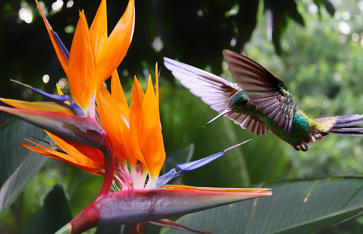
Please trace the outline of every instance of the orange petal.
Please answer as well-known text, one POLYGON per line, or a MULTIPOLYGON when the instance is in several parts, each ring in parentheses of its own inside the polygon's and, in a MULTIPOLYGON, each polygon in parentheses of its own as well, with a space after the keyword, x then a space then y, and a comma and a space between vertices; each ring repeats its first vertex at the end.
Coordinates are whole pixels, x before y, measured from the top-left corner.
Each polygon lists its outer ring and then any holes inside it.
MULTIPOLYGON (((47 157, 56 159, 73 165, 93 174, 97 174, 102 175, 103 171, 103 164, 99 164, 92 162, 93 161, 87 158, 87 157, 76 150, 71 151, 71 153, 67 152, 68 153, 64 153, 50 149, 46 147, 36 143, 28 139, 25 139, 29 142, 35 145, 35 146, 28 145, 20 143, 23 146, 29 149, 30 150, 47 157)), ((63 145, 65 144, 67 143, 63 143, 63 145)))
POLYGON ((89 104, 89 102, 96 89, 95 86, 95 68, 93 50, 91 44, 88 26, 87 23, 84 12, 80 11, 80 16, 75 32, 70 52, 69 63, 69 86, 72 97, 75 103, 79 104, 82 108, 87 109, 89 104))
POLYGON ((135 75, 133 85, 131 102, 130 107, 130 111, 129 130, 127 134, 129 139, 129 148, 130 152, 135 159, 139 161, 145 166, 148 167, 146 166, 144 158, 140 149, 139 137, 139 130, 141 123, 141 122, 144 117, 142 114, 142 105, 144 97, 144 94, 142 89, 135 75))
POLYGON ((129 118, 129 110, 127 102, 121 85, 117 70, 115 70, 112 75, 111 82, 111 92, 112 96, 123 110, 126 110, 122 113, 124 113, 128 120, 129 118))
POLYGON ((74 115, 72 111, 71 110, 56 103, 52 102, 32 102, 17 100, 0 98, 1 101, 7 104, 16 108, 22 109, 26 109, 37 110, 46 111, 57 112, 70 115, 74 115))
POLYGON ((118 66, 121 62, 126 54, 131 42, 133 34, 134 29, 135 17, 134 0, 130 0, 126 10, 109 37, 104 43, 96 59, 96 63, 97 69, 96 74, 98 87, 100 85, 107 79, 118 66))
POLYGON ((51 40, 52 44, 54 48, 58 58, 67 76, 68 76, 68 59, 64 54, 62 51, 62 49, 58 43, 53 33, 55 31, 53 31, 51 26, 47 20, 37 0, 36 1, 37 6, 45 25, 51 40))
POLYGON ((101 86, 96 95, 97 101, 97 112, 100 118, 101 123, 108 135, 112 145, 112 150, 114 154, 119 161, 126 160, 130 162, 131 164, 136 165, 136 161, 128 151, 128 139, 125 133, 128 132, 128 127, 129 123, 127 117, 122 113, 124 112, 120 107, 120 106, 104 86, 101 86))
POLYGON ((70 155, 74 154, 73 158, 76 162, 77 161, 79 160, 79 164, 90 165, 96 164, 99 165, 103 165, 104 163, 104 157, 102 153, 99 149, 92 147, 86 145, 72 140, 61 138, 47 131, 45 131, 55 142, 59 147, 70 155))
POLYGON ((253 193, 256 195, 260 194, 263 195, 267 196, 271 195, 271 190, 267 188, 226 188, 198 187, 191 186, 185 185, 162 185, 162 188, 169 190, 181 190, 179 191, 186 190, 192 190, 202 192, 232 192, 230 193, 236 192, 241 193, 239 192, 246 193, 253 193))
POLYGON ((95 57, 96 56, 97 56, 104 42, 107 38, 107 13, 106 0, 102 0, 96 14, 90 29, 90 33, 91 41, 95 57))
POLYGON ((157 108, 159 111, 159 76, 158 65, 156 62, 155 67, 155 93, 157 100, 158 108, 157 108))
POLYGON ((149 76, 147 91, 143 100, 142 111, 142 120, 139 130, 140 143, 141 147, 142 153, 147 164, 148 169, 151 177, 156 177, 158 176, 163 165, 165 160, 165 154, 162 135, 158 106, 158 100, 155 94, 151 79, 149 76))
POLYGON ((130 129, 132 124, 132 126, 137 126, 137 128, 140 124, 141 119, 143 118, 142 113, 142 105, 144 97, 144 93, 135 75, 134 79, 132 92, 132 96, 130 106, 130 129))

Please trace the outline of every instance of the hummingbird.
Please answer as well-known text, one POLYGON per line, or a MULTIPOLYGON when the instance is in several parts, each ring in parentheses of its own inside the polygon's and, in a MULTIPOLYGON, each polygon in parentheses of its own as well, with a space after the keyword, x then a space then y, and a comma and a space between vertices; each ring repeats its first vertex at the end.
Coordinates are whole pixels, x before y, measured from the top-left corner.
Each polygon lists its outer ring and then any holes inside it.
POLYGON ((211 123, 223 116, 227 117, 242 128, 255 135, 260 136, 266 135, 269 129, 281 139, 291 145, 296 151, 308 151, 308 146, 314 144, 328 134, 334 134, 356 136, 363 136, 363 114, 358 114, 327 117, 314 119, 301 110, 294 101, 284 82, 276 77, 261 65, 249 58, 241 54, 228 50, 223 50, 223 56, 236 83, 231 82, 218 76, 186 64, 164 57, 164 64, 180 82, 184 86, 189 89, 192 93, 213 109, 219 113, 216 117, 210 120, 206 125, 211 123))

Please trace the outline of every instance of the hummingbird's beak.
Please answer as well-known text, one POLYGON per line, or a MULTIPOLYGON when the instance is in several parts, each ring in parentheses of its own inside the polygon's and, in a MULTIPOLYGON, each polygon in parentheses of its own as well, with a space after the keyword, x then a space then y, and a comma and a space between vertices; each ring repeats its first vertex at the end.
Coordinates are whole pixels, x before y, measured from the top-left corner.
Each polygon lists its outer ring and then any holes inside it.
POLYGON ((219 118, 225 115, 226 114, 231 113, 229 112, 233 112, 233 109, 229 107, 227 108, 220 113, 215 117, 206 123, 204 126, 207 126, 219 118))

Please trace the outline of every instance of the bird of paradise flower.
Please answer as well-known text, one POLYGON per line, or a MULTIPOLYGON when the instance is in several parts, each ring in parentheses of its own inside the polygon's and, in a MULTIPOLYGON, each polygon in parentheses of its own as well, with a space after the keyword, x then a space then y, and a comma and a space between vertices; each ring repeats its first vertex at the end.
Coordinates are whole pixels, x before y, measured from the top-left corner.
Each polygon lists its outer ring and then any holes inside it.
POLYGON ((100 193, 96 199, 67 224, 58 233, 78 233, 97 225, 114 223, 123 224, 142 222, 161 219, 172 216, 185 214, 247 199, 271 195, 271 190, 262 188, 249 188, 245 189, 229 188, 211 188, 174 185, 166 185, 169 181, 185 172, 196 169, 222 156, 229 151, 243 144, 244 142, 220 152, 193 162, 179 164, 176 168, 161 176, 159 175, 165 160, 165 156, 159 111, 159 94, 157 65, 155 71, 155 87, 149 77, 146 92, 143 91, 135 76, 130 107, 127 103, 116 69, 125 56, 132 39, 135 18, 134 1, 130 0, 125 12, 111 34, 107 36, 106 0, 102 0, 91 27, 89 28, 84 14, 81 10, 70 52, 68 51, 45 17, 38 3, 38 7, 59 60, 68 78, 71 96, 63 94, 58 87, 58 94, 50 94, 25 84, 24 86, 47 97, 51 102, 30 102, 7 99, 0 100, 12 107, 0 106, 0 110, 12 114, 43 128, 56 144, 54 150, 27 139, 31 145, 21 144, 27 148, 44 156, 64 161, 90 173, 103 176, 104 180, 100 193), (111 74, 111 93, 102 84, 111 74), (110 192, 113 183, 119 191, 110 192))

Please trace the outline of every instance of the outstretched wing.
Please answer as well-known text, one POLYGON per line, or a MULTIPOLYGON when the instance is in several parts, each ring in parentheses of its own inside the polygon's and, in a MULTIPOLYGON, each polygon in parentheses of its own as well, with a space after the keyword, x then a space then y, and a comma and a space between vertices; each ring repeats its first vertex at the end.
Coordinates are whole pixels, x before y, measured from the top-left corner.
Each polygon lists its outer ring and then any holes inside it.
MULTIPOLYGON (((237 84, 233 83, 215 75, 194 67, 168 58, 164 58, 164 64, 181 83, 183 85, 191 91, 195 96, 199 97, 214 110, 221 112, 228 108, 231 97, 240 89, 237 84)), ((267 127, 259 120, 243 114, 235 112, 232 112, 225 115, 227 117, 243 128, 256 135, 265 135, 267 132, 267 127)))
POLYGON ((257 117, 251 116, 246 115, 235 112, 232 112, 225 115, 228 118, 232 120, 235 124, 239 125, 244 129, 245 129, 249 132, 254 134, 258 136, 263 136, 267 134, 268 130, 266 125, 260 120, 257 117))
POLYGON ((164 58, 164 64, 180 82, 184 86, 190 90, 194 95, 202 99, 202 101, 209 105, 210 107, 218 112, 221 112, 227 108, 229 104, 230 99, 238 90, 238 86, 235 84, 210 73, 186 64, 168 58, 164 58))
POLYGON ((225 59, 234 78, 242 89, 247 93, 251 103, 256 106, 256 108, 266 115, 285 131, 290 132, 294 115, 295 115, 296 106, 283 81, 281 81, 259 64, 245 56, 229 50, 224 50, 223 53, 225 59))

